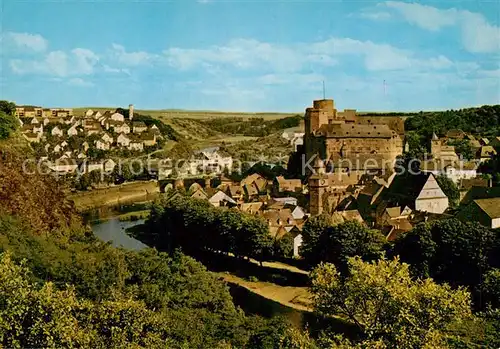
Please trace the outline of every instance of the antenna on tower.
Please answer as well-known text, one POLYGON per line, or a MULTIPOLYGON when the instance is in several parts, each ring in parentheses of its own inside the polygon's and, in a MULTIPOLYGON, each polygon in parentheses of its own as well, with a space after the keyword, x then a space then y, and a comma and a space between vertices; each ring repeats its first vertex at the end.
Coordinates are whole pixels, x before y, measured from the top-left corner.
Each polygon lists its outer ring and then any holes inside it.
POLYGON ((323 99, 326 99, 325 86, 325 82, 323 79, 323 99))

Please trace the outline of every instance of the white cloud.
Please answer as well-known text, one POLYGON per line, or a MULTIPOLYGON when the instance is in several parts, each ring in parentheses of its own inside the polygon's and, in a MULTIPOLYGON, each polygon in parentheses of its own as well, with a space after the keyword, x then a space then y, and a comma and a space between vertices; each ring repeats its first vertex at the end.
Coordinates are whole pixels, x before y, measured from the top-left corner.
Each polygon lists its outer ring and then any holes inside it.
POLYGON ((126 51, 124 46, 118 44, 112 43, 112 51, 111 53, 112 57, 118 64, 128 66, 133 66, 146 65, 151 63, 157 59, 159 55, 152 54, 144 51, 128 52, 126 51))
POLYGON ((42 36, 38 34, 23 33, 11 32, 4 32, 0 37, 0 42, 4 50, 10 47, 23 50, 28 50, 36 52, 42 52, 46 50, 48 46, 48 41, 42 36))
POLYGON ((315 84, 319 86, 325 79, 324 75, 318 74, 267 74, 262 76, 261 76, 256 79, 257 84, 266 85, 283 85, 292 84, 297 86, 306 87, 310 86, 315 84))
POLYGON ((94 68, 99 59, 97 55, 88 49, 77 48, 72 50, 69 54, 62 51, 52 51, 47 54, 40 60, 32 60, 14 59, 10 60, 10 66, 13 72, 20 75, 31 74, 37 74, 52 75, 62 77, 80 75, 89 75, 94 72, 94 68))
POLYGON ((374 20, 385 20, 391 18, 391 17, 390 13, 386 12, 365 12, 360 15, 363 18, 368 18, 374 20))
POLYGON ((85 79, 79 78, 72 78, 68 80, 68 84, 73 86, 86 87, 91 87, 95 85, 92 82, 84 80, 85 79))
POLYGON ((409 3, 393 1, 386 1, 385 6, 400 13, 404 18, 408 22, 424 29, 432 31, 437 31, 445 27, 454 26, 460 27, 461 31, 463 45, 468 51, 476 53, 497 52, 500 50, 500 27, 490 24, 485 17, 481 14, 455 8, 447 9, 440 9, 432 6, 415 3, 409 3))
POLYGON ((347 38, 332 38, 325 41, 312 44, 308 47, 314 52, 320 52, 336 58, 340 61, 343 56, 358 56, 363 58, 366 69, 372 71, 381 71, 411 69, 444 69, 451 68, 454 63, 450 61, 446 56, 440 55, 436 57, 426 58, 416 57, 413 51, 400 49, 388 44, 380 43, 375 43, 371 41, 363 41, 347 38))
POLYGON ((202 68, 208 71, 217 71, 217 66, 230 66, 240 69, 254 69, 282 73, 286 72, 290 73, 302 71, 306 68, 315 68, 335 65, 348 55, 359 56, 364 59, 366 69, 373 71, 384 70, 398 70, 414 67, 432 69, 444 69, 449 68, 454 64, 447 58, 442 56, 427 58, 417 58, 412 51, 400 49, 390 45, 356 40, 348 38, 332 38, 324 41, 308 44, 304 43, 286 46, 282 45, 276 45, 255 40, 241 39, 233 40, 223 46, 214 46, 204 49, 191 49, 171 48, 164 51, 169 65, 177 69, 186 70, 197 68, 202 68))
POLYGON ((77 70, 80 74, 87 75, 92 74, 94 70, 94 66, 98 63, 99 57, 95 53, 90 50, 81 48, 76 48, 71 51, 74 57, 74 65, 73 69, 77 70))
POLYGON ((409 3, 393 1, 388 1, 384 4, 389 8, 397 10, 409 22, 427 30, 436 31, 443 27, 457 24, 458 11, 455 9, 442 10, 431 6, 418 4, 419 3, 409 3))
POLYGON ((185 70, 194 68, 204 64, 214 64, 230 66, 241 69, 263 69, 267 68, 274 71, 289 72, 297 71, 303 68, 303 66, 309 64, 334 65, 336 61, 329 56, 319 53, 312 53, 307 51, 305 45, 293 45, 289 46, 272 44, 251 39, 235 39, 222 46, 211 46, 205 49, 199 49, 169 48, 163 52, 167 59, 168 64, 176 69, 185 70))
POLYGON ((104 72, 111 73, 122 73, 127 75, 131 75, 130 70, 125 68, 118 68, 110 67, 109 65, 103 64, 102 67, 104 72))

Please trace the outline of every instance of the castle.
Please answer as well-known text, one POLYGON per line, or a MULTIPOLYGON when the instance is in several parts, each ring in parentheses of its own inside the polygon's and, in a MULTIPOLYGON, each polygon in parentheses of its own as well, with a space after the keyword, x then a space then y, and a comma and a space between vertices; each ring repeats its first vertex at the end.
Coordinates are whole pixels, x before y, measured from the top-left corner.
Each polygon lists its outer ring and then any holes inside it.
POLYGON ((310 202, 310 211, 313 215, 321 213, 325 207, 332 207, 336 206, 349 197, 357 195, 361 186, 375 176, 384 177, 392 174, 397 156, 401 155, 403 151, 404 121, 398 117, 360 116, 352 109, 336 111, 333 99, 314 100, 312 108, 307 108, 305 114, 305 130, 303 151, 307 160, 314 159, 314 172, 309 178, 310 202))
POLYGON ((397 156, 402 154, 403 150, 404 121, 398 117, 365 117, 357 115, 355 110, 351 109, 340 112, 335 109, 334 101, 330 99, 313 101, 313 108, 307 108, 305 115, 305 152, 308 159, 317 154, 323 159, 331 162, 339 168, 349 168, 349 170, 359 170, 393 168, 397 156))

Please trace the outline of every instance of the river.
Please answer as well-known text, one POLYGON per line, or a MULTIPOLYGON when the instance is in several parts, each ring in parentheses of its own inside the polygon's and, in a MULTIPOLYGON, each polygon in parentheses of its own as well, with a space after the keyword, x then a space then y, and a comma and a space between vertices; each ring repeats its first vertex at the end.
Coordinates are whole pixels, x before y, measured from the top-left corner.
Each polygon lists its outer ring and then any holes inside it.
POLYGON ((131 237, 125 232, 127 228, 129 228, 139 224, 143 224, 145 220, 127 221, 121 221, 117 218, 111 218, 91 225, 93 233, 102 240, 106 242, 112 242, 113 247, 121 247, 132 250, 140 250, 149 247, 137 239, 131 237))
MULTIPOLYGON (((298 326, 303 326, 312 320, 311 315, 307 312, 293 309, 254 293, 241 286, 230 283, 230 292, 236 305, 240 307, 248 314, 257 314, 265 317, 284 316, 290 322, 298 326)), ((106 242, 111 242, 113 246, 137 251, 149 247, 126 233, 126 229, 139 224, 143 224, 145 220, 127 221, 121 221, 115 216, 105 219, 111 214, 108 210, 105 215, 101 215, 95 211, 91 214, 85 216, 88 223, 90 223, 92 230, 97 237, 106 242)))

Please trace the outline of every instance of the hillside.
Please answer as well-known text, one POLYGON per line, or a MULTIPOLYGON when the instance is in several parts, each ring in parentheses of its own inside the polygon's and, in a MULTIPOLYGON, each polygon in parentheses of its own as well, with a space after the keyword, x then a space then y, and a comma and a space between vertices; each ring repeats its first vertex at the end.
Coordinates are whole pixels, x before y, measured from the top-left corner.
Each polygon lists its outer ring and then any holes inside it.
POLYGON ((66 198, 53 178, 39 173, 34 162, 26 162, 28 155, 33 151, 18 134, 11 139, 0 141, 0 214, 16 215, 37 234, 47 231, 60 230, 66 230, 71 227, 78 226, 80 222, 80 218, 73 209, 72 205, 66 198))
POLYGON ((405 127, 406 131, 414 131, 429 137, 434 132, 440 135, 444 135, 449 129, 460 129, 465 132, 487 136, 497 136, 500 132, 500 105, 485 105, 485 106, 455 110, 450 110, 438 112, 422 112, 409 115, 405 122, 405 127))
POLYGON ((82 225, 72 206, 68 204, 58 185, 51 176, 23 173, 23 162, 29 149, 17 135, 0 143, 0 304, 10 304, 0 308, 0 347, 15 348, 31 347, 60 348, 80 347, 89 348, 263 348, 262 343, 280 343, 287 334, 289 325, 279 319, 269 320, 254 316, 247 316, 234 305, 227 285, 197 261, 178 252, 169 255, 150 249, 138 253, 115 248, 94 238, 93 234, 82 225))

